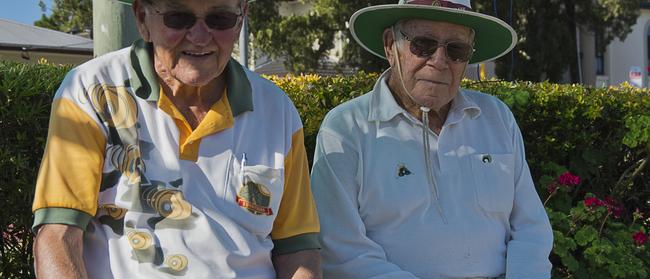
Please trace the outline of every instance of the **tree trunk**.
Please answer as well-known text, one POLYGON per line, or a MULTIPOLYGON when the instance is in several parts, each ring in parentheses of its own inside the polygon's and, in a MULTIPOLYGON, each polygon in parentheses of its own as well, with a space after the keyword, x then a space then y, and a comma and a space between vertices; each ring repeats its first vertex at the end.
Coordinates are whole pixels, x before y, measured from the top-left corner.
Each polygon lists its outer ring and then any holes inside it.
POLYGON ((572 53, 568 62, 569 63, 570 83, 580 83, 579 77, 578 60, 576 30, 577 24, 575 18, 575 5, 574 0, 565 0, 566 14, 566 20, 567 26, 571 35, 571 39, 568 43, 566 50, 572 53))

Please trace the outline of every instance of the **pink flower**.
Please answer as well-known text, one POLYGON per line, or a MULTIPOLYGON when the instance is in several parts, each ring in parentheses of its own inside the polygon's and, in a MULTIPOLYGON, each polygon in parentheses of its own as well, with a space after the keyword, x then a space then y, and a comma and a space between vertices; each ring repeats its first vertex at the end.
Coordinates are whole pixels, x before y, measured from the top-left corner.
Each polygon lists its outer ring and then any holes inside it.
POLYGON ((605 204, 603 201, 595 197, 587 197, 589 198, 585 198, 584 203, 585 207, 593 208, 595 207, 604 206, 605 204))
POLYGON ((613 198, 609 197, 607 197, 604 202, 604 203, 607 208, 609 213, 616 218, 620 218, 623 212, 623 207, 618 204, 613 198))
POLYGON ((558 178, 558 182, 561 184, 566 186, 577 185, 581 183, 580 177, 574 175, 568 171, 559 176, 558 178))
POLYGON ((648 239, 648 235, 642 232, 643 231, 637 231, 633 236, 634 242, 635 242, 637 246, 641 246, 647 243, 648 239))
POLYGON ((552 182, 547 185, 547 189, 550 194, 553 194, 558 190, 559 186, 556 182, 552 182))

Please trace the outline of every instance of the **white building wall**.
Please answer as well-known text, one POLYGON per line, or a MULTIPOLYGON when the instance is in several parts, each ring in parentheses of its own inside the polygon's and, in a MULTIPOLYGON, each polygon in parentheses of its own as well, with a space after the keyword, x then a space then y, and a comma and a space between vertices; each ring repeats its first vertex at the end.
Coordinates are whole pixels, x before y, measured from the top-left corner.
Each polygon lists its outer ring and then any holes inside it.
POLYGON ((646 9, 642 9, 636 24, 632 27, 633 31, 629 33, 624 41, 616 39, 610 43, 605 54, 605 75, 608 76, 610 85, 616 85, 629 80, 629 72, 631 67, 640 67, 644 78, 643 85, 647 88, 647 73, 646 69, 648 66, 647 47, 647 37, 648 27, 650 23, 650 10, 646 9))
POLYGON ((595 37, 593 34, 581 29, 580 31, 581 55, 582 79, 583 84, 590 85, 596 85, 597 75, 597 65, 595 45, 595 37))

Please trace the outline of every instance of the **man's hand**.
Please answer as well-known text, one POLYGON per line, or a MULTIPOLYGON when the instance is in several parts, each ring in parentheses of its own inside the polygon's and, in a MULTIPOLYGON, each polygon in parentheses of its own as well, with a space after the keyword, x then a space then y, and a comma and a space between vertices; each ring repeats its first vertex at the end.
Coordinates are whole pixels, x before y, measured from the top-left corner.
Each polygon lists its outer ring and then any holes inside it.
POLYGON ((84 279, 88 278, 82 256, 83 252, 83 231, 79 228, 72 226, 56 224, 46 224, 39 229, 36 236, 33 250, 35 258, 34 262, 36 275, 39 279, 50 278, 67 278, 84 279))
POLYGON ((322 271, 320 265, 320 254, 319 250, 302 250, 294 253, 274 256, 272 258, 277 277, 279 279, 286 279, 290 278, 299 279, 322 279, 322 271))

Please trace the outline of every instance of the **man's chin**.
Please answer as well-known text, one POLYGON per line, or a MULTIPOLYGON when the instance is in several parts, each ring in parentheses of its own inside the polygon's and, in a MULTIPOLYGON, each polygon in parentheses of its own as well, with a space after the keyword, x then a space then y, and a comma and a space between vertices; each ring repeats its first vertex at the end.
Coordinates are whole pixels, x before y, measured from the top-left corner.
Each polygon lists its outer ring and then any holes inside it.
POLYGON ((438 111, 443 107, 448 104, 453 100, 451 99, 435 97, 426 97, 424 98, 416 98, 415 100, 419 102, 420 106, 424 106, 434 111, 438 111))
POLYGON ((202 75, 198 73, 186 72, 182 74, 184 75, 176 76, 176 79, 185 85, 196 87, 199 87, 207 85, 210 82, 216 77, 212 76, 202 75))

